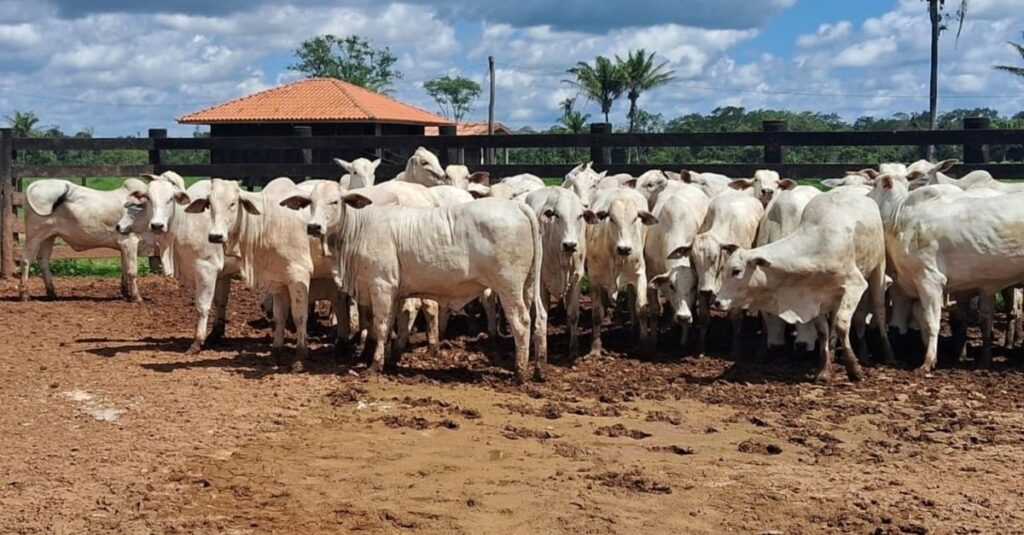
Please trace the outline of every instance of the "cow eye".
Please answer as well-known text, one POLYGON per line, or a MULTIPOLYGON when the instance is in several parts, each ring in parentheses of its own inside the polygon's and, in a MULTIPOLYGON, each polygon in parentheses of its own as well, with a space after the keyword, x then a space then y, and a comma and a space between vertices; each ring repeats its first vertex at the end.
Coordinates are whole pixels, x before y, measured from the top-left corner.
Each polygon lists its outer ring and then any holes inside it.
POLYGON ((331 206, 335 206, 340 204, 340 200, 335 200, 328 203, 331 206))
POLYGON ((670 283, 669 286, 669 287, 671 291, 675 291, 676 288, 675 287, 674 283, 670 283))
POLYGON ((742 274, 742 270, 738 269, 734 269, 732 272, 733 277, 740 277, 742 274))

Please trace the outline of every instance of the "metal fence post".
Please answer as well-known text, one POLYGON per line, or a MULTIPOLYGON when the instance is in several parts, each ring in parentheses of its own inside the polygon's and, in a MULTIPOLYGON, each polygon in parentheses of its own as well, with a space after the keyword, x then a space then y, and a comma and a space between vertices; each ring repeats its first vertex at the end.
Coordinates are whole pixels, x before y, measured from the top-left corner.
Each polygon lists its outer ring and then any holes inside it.
MULTIPOLYGON (((153 140, 153 148, 148 151, 148 163, 152 167, 151 172, 155 174, 162 173, 165 162, 164 151, 160 150, 160 142, 157 140, 167 138, 167 129, 148 129, 148 137, 153 140)), ((150 272, 154 274, 164 274, 160 252, 154 247, 148 259, 148 264, 150 272)))
MULTIPOLYGON (((596 164, 605 165, 611 164, 611 152, 610 147, 595 143, 592 143, 590 149, 590 160, 596 164)), ((612 132, 612 125, 609 123, 593 123, 589 126, 593 141, 597 141, 601 137, 609 136, 612 132)))
POLYGON ((14 160, 13 147, 14 129, 4 128, 0 130, 0 278, 15 277, 14 241, 13 234, 15 221, 13 207, 14 181, 14 160))
MULTIPOLYGON (((966 164, 985 164, 989 163, 990 154, 988 145, 983 144, 979 145, 973 144, 968 144, 966 139, 963 148, 963 162, 966 164)), ((990 119, 986 117, 969 117, 963 119, 963 130, 984 130, 990 128, 990 119)))
MULTIPOLYGON (((788 151, 787 147, 776 144, 766 144, 763 149, 764 153, 763 158, 763 163, 768 164, 784 164, 786 160, 786 156, 788 151)), ((788 126, 786 120, 764 120, 762 123, 762 132, 784 132, 788 130, 788 126)))

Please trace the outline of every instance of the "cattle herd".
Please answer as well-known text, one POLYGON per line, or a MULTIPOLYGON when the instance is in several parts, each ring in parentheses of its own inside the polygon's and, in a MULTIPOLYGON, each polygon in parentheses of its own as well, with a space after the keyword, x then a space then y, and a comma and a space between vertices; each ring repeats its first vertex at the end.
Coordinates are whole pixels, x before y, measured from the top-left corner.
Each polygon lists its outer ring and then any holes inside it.
MULTIPOLYGON (((26 241, 21 255, 21 298, 26 299, 30 261, 38 259, 48 297, 56 296, 49 261, 56 236, 76 249, 109 247, 121 250, 123 296, 138 301, 136 258, 140 241, 158 248, 166 272, 194 288, 198 320, 190 353, 224 336, 230 278, 240 276, 246 285, 265 294, 265 307, 274 320, 272 349, 281 365, 300 371, 307 354, 307 317, 313 301, 329 300, 336 323, 336 348, 344 353, 360 342, 371 355, 367 371, 376 372, 397 364, 420 312, 425 318, 429 351, 437 352, 451 313, 478 299, 486 313, 488 334, 497 337, 502 316, 515 343, 516 379, 543 378, 547 355, 548 310, 553 299, 565 304, 569 357, 580 354, 578 328, 581 294, 588 285, 592 320, 591 355, 602 352, 602 329, 609 311, 623 306, 640 351, 653 351, 660 336, 681 331, 679 347, 705 351, 712 309, 727 311, 733 328, 732 351, 740 351, 740 331, 746 314, 760 314, 766 350, 778 351, 792 335, 794 350, 820 352, 817 381, 829 381, 833 350, 839 350, 849 379, 863 377, 858 358, 867 359, 866 329, 880 327, 879 357, 893 361, 887 329, 919 329, 924 347, 922 372, 934 369, 942 308, 948 304, 953 318, 964 318, 964 310, 977 302, 983 338, 982 362, 989 360, 996 294, 1019 305, 1014 286, 1024 282, 1024 210, 1017 193, 1024 185, 999 182, 982 170, 957 180, 944 175, 955 162, 887 164, 824 181, 826 193, 763 169, 747 180, 708 173, 650 171, 639 176, 598 174, 588 162, 570 171, 559 188, 527 173, 498 180, 456 164, 443 169, 434 153, 420 147, 395 179, 375 185, 376 160, 336 161, 347 173, 338 181, 277 179, 258 192, 244 191, 237 182, 215 179, 190 185, 172 171, 128 180, 116 191, 100 192, 59 180, 36 180, 26 190, 26 241), (297 328, 294 355, 283 352, 287 317, 297 328)), ((961 353, 966 322, 953 322, 961 353)))

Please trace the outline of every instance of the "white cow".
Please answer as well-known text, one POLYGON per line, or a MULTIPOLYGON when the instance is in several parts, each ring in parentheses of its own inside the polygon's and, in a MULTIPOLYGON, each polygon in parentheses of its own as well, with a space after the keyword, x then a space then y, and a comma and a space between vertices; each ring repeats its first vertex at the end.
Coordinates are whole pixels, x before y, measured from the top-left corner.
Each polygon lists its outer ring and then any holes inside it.
POLYGON ((617 301, 617 295, 621 288, 627 287, 629 306, 634 326, 640 327, 642 340, 648 350, 652 341, 644 323, 637 320, 647 313, 647 276, 643 250, 648 227, 657 223, 657 218, 647 210, 646 199, 633 189, 601 189, 595 197, 592 207, 584 212, 584 217, 589 225, 586 232, 586 260, 592 299, 593 336, 590 354, 600 354, 602 350, 601 332, 606 308, 617 301))
POLYGON ((121 216, 123 206, 131 193, 145 189, 145 182, 134 178, 125 180, 121 187, 112 191, 100 191, 73 184, 65 180, 47 179, 35 181, 28 186, 25 194, 26 206, 26 241, 21 252, 21 275, 19 293, 22 300, 29 300, 27 285, 30 263, 38 257, 48 299, 56 299, 56 293, 50 268, 50 259, 55 239, 59 237, 77 252, 97 248, 109 248, 119 250, 121 255, 121 294, 129 301, 141 302, 137 286, 137 262, 139 237, 133 234, 123 235, 116 231, 115 226, 121 216))
POLYGON ((593 202, 594 197, 597 193, 599 184, 607 173, 598 173, 592 169, 592 162, 588 162, 576 167, 567 174, 563 182, 562 187, 573 191, 581 200, 585 209, 589 209, 593 202))
POLYGON ((528 194, 546 187, 542 179, 532 174, 527 173, 508 177, 502 179, 498 182, 488 186, 483 184, 470 184, 469 191, 474 197, 481 198, 489 197, 507 200, 521 200, 528 194))
MULTIPOLYGON (((698 306, 698 335, 697 348, 699 353, 705 352, 707 332, 710 325, 710 304, 721 287, 723 265, 733 251, 739 248, 749 248, 753 245, 758 227, 765 210, 758 198, 739 192, 718 194, 711 199, 707 214, 698 234, 691 245, 679 247, 668 256, 673 260, 688 257, 697 274, 698 306)), ((733 327, 732 354, 737 357, 741 349, 740 330, 743 318, 743 310, 735 310, 730 314, 733 327)))
MULTIPOLYGON (((896 284, 908 297, 915 297, 920 301, 922 337, 926 347, 924 362, 919 369, 925 372, 932 370, 936 364, 939 325, 944 292, 979 291, 981 296, 992 296, 998 291, 1024 280, 1024 235, 1018 230, 1024 227, 1024 211, 1020 210, 1022 197, 1017 195, 1002 195, 994 197, 977 197, 970 194, 934 193, 939 186, 927 186, 910 193, 906 185, 887 175, 878 179, 870 197, 876 201, 885 225, 887 248, 896 284)), ((991 317, 989 307, 983 299, 982 318, 991 317)), ((987 361, 991 356, 985 349, 982 360, 987 361)))
POLYGON ((728 177, 724 175, 713 173, 699 173, 683 169, 680 173, 680 179, 685 183, 696 185, 702 189, 708 197, 712 197, 721 193, 729 191, 729 186, 732 180, 728 177))
POLYGON ((429 187, 440 185, 452 185, 451 180, 442 168, 438 157, 426 148, 420 146, 409 159, 404 172, 394 180, 409 182, 429 187))
MULTIPOLYGON (((879 325, 885 325, 885 277, 886 259, 883 226, 876 206, 867 198, 854 194, 837 193, 817 196, 806 206, 799 226, 793 233, 773 243, 749 250, 736 249, 726 263, 722 287, 716 302, 717 308, 752 309, 770 312, 790 323, 815 322, 821 360, 816 380, 826 382, 830 379, 832 355, 827 316, 832 315, 832 325, 843 348, 844 365, 850 380, 861 380, 863 374, 850 341, 849 331, 854 313, 865 292, 869 290, 879 325)), ((883 347, 888 359, 892 355, 886 336, 882 333, 883 347)))
MULTIPOLYGON (((755 242, 756 247, 767 245, 785 237, 795 231, 799 224, 806 205, 821 192, 815 188, 808 186, 798 186, 797 182, 787 179, 780 182, 779 186, 780 190, 768 207, 760 224, 755 242)), ((785 346, 785 323, 771 312, 762 311, 762 318, 765 330, 766 345, 769 350, 785 346)), ((797 346, 811 347, 809 342, 813 342, 814 326, 810 322, 798 324, 797 346)))
POLYGON ((735 179, 730 184, 731 188, 739 190, 749 190, 765 207, 769 204, 780 187, 781 178, 777 172, 770 170, 757 170, 752 179, 735 179))
POLYGON ((570 338, 568 352, 570 359, 578 356, 578 333, 579 301, 586 257, 586 225, 582 203, 576 195, 566 189, 557 187, 546 187, 528 194, 525 199, 540 221, 542 242, 544 247, 541 277, 541 305, 547 306, 552 296, 557 300, 564 301, 570 338))
POLYGON ((365 158, 359 158, 351 162, 336 158, 335 157, 334 162, 347 172, 341 177, 340 182, 345 189, 353 189, 372 186, 375 184, 375 172, 381 161, 380 157, 372 161, 365 158))
MULTIPOLYGON (((652 211, 659 222, 648 230, 644 251, 647 272, 651 294, 648 299, 653 310, 659 309, 658 290, 666 297, 667 303, 673 312, 674 321, 682 327, 681 346, 686 344, 693 317, 693 307, 695 303, 697 276, 688 257, 669 259, 670 255, 680 247, 691 245, 705 218, 710 200, 698 187, 675 182, 691 190, 666 190, 653 194, 652 199, 656 199, 652 211)), ((653 335, 657 333, 657 321, 661 314, 651 313, 648 319, 653 323, 649 328, 653 335)))
MULTIPOLYGON (((686 195, 694 195, 701 194, 705 197, 710 197, 704 189, 697 185, 670 178, 669 173, 658 170, 652 170, 646 172, 636 179, 634 187, 645 197, 652 212, 659 199, 659 195, 679 194, 686 195)), ((674 175, 679 176, 678 174, 672 173, 674 175)))
MULTIPOLYGON (((363 209, 373 201, 356 191, 327 195, 319 188, 310 195, 298 191, 280 203, 295 209, 311 205, 312 221, 328 220, 332 223, 326 228, 335 260, 335 281, 342 290, 372 309, 375 346, 370 372, 382 371, 389 330, 398 299, 413 297, 429 299, 459 309, 488 287, 498 295, 516 343, 516 376, 519 381, 526 381, 531 332, 530 310, 538 303, 542 249, 537 219, 524 204, 494 199, 430 209, 416 209, 401 207, 374 207, 363 209), (318 215, 325 210, 329 213, 325 218, 318 215)), ((546 361, 546 307, 538 306, 534 309, 533 338, 538 360, 535 374, 542 378, 546 361)))
MULTIPOLYGON (((212 179, 209 193, 193 199, 185 211, 198 214, 208 209, 211 223, 208 239, 212 244, 223 244, 226 254, 239 256, 239 266, 244 283, 251 288, 271 293, 274 297, 274 326, 272 349, 279 357, 283 349, 285 324, 289 305, 296 332, 296 353, 291 365, 293 371, 302 371, 307 353, 307 317, 311 280, 332 278, 331 263, 323 254, 323 249, 306 234, 310 214, 297 212, 280 206, 280 200, 297 190, 295 183, 287 178, 279 178, 272 181, 259 193, 243 191, 237 182, 212 179)), ((346 322, 339 318, 339 327, 346 322)))
POLYGON ((471 185, 478 184, 485 186, 489 186, 490 182, 490 173, 483 171, 471 173, 466 165, 454 164, 446 166, 445 171, 447 178, 453 186, 465 190, 470 190, 471 185))

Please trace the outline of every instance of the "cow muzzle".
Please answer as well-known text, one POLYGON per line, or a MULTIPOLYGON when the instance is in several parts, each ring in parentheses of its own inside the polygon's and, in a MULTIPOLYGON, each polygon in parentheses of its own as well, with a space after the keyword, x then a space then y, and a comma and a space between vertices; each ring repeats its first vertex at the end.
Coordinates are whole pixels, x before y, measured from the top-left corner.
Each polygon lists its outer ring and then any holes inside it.
POLYGON ((689 311, 685 312, 680 311, 675 314, 674 319, 675 323, 680 325, 684 325, 688 324, 692 322, 692 315, 689 311))
POLYGON ((160 233, 164 232, 166 227, 165 223, 161 222, 150 222, 150 229, 155 233, 160 233))
POLYGON ((223 244, 225 240, 223 234, 219 233, 209 233, 208 238, 209 242, 213 244, 223 244))
POLYGON ((307 231, 308 235, 316 237, 323 237, 323 229, 321 224, 315 223, 309 223, 307 226, 307 231))
POLYGON ((575 253, 578 249, 578 243, 574 241, 562 241, 562 247, 563 251, 569 253, 575 253))
POLYGON ((632 253, 633 249, 631 246, 623 245, 617 245, 616 250, 617 254, 621 256, 628 256, 632 253))
POLYGON ((727 310, 731 304, 731 300, 724 299, 720 298, 715 298, 712 303, 712 308, 716 310, 727 310))

